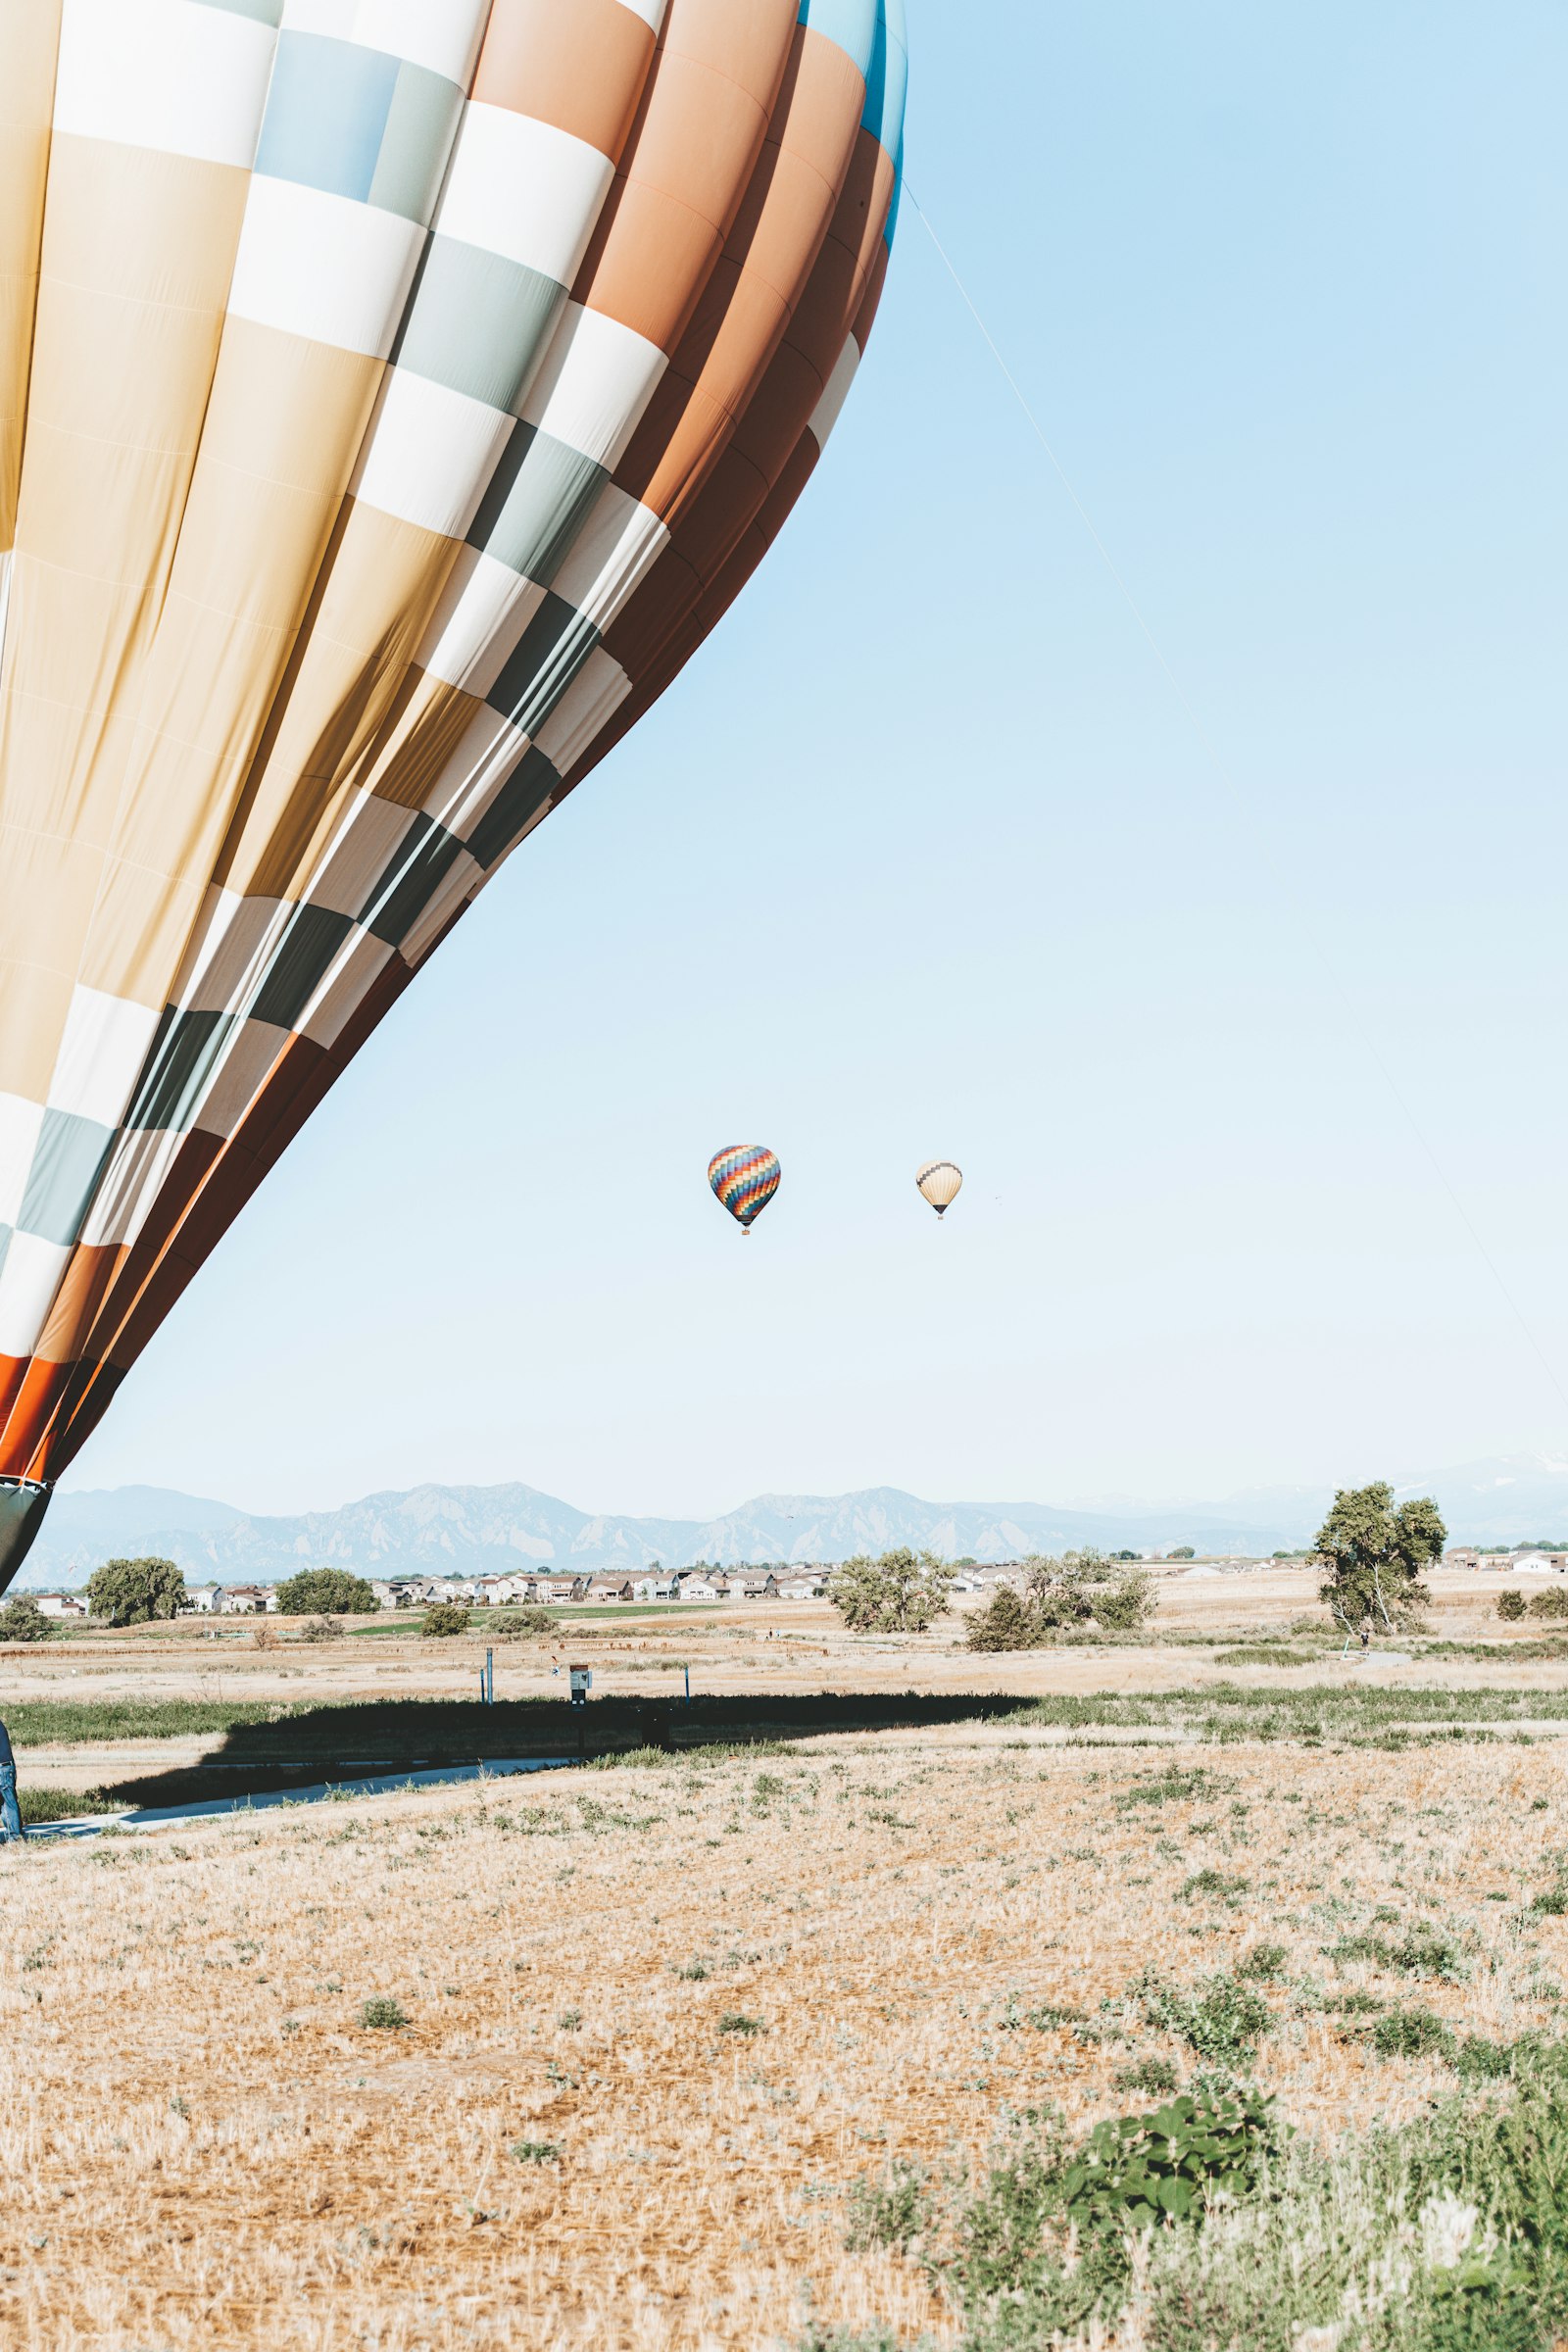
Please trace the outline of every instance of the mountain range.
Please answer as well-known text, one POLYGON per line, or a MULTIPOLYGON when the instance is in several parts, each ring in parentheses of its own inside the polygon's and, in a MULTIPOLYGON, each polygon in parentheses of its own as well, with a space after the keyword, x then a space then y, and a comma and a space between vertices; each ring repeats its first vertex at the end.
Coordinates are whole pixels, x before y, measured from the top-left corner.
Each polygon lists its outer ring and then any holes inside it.
MULTIPOLYGON (((80 1583, 104 1557, 152 1552, 176 1560, 190 1580, 271 1582, 307 1565, 338 1565, 377 1575, 466 1573, 523 1567, 610 1570, 706 1560, 729 1567, 760 1561, 830 1561, 903 1544, 986 1562, 1090 1544, 1163 1551, 1188 1543, 1200 1552, 1238 1557, 1308 1544, 1331 1498, 1328 1488, 1259 1488, 1216 1503, 1110 1501, 1076 1510, 1033 1503, 929 1502, 893 1488, 870 1489, 837 1496, 764 1495, 709 1520, 593 1514, 521 1484, 479 1487, 426 1484, 404 1492, 378 1494, 330 1511, 268 1517, 170 1490, 147 1487, 60 1493, 19 1581, 24 1589, 80 1583)), ((1398 1494, 1436 1494, 1455 1543, 1502 1544, 1568 1534, 1568 1460, 1523 1453, 1396 1481, 1398 1494)))

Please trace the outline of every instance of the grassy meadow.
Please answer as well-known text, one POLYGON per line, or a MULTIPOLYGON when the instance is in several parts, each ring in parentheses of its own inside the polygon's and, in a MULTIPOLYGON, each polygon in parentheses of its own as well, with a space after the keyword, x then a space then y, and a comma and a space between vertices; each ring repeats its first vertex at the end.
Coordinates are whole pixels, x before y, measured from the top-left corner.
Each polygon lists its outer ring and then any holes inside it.
MULTIPOLYGON (((1500 1630, 1475 1582, 1446 1592, 1404 1665, 1341 1665, 1297 1576, 1166 1586, 1152 1636, 998 1658, 967 1656, 954 1620, 918 1640, 848 1639, 814 1608, 705 1628, 696 1700, 641 1739, 693 1629, 594 1628, 590 1767, 184 1823, 0 1853, 8 1932, 0 1957, 0 2118, 11 2192, 0 2220, 0 2339, 32 2352, 603 2346, 613 2352, 869 2352, 919 2345, 976 2352, 1528 2352, 1568 2340, 1568 1649, 1500 1630)), ((526 1753, 560 1736, 551 1647, 498 1651, 499 1706, 473 1704, 473 1643, 236 1647, 217 1677, 201 1648, 160 1635, 0 1657, 0 1696, 26 1794, 57 1813, 220 1773, 228 1787, 329 1754, 526 1753)))

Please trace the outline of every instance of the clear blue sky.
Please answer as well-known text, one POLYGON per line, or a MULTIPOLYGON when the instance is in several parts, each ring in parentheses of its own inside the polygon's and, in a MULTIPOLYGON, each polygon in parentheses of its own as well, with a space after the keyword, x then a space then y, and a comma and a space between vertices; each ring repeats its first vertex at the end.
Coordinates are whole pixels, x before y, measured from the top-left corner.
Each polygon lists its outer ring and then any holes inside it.
POLYGON ((1568 1413, 1378 1066, 1392 1070, 1557 1377, 1568 1387, 1564 939, 1564 556, 1568 18, 1543 0, 1494 11, 1427 0, 1281 12, 1245 0, 999 0, 983 10, 913 0, 908 173, 1233 781, 1217 773, 907 205, 870 356, 828 455, 768 567, 657 711, 507 868, 364 1054, 147 1353, 71 1483, 152 1481, 283 1510, 422 1480, 524 1480, 591 1507, 707 1513, 760 1492, 895 1483, 942 1498, 1214 1494, 1256 1482, 1368 1476, 1532 1445, 1568 1449, 1568 1413), (785 1187, 746 1243, 707 1193, 709 1153, 740 1140, 779 1151, 785 1187), (956 1157, 967 1187, 941 1229, 911 1185, 928 1154, 956 1157))

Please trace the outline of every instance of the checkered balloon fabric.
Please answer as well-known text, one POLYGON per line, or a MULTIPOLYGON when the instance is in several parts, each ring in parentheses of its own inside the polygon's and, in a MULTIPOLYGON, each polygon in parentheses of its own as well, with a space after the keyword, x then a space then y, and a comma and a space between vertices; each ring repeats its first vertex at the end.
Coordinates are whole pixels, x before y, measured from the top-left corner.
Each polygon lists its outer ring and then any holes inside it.
POLYGON ((809 477, 855 374, 882 289, 897 208, 906 71, 903 0, 0 0, 0 1477, 53 1480, 269 1168, 479 890, 667 686, 760 564, 809 477))
POLYGON ((776 1155, 763 1146, 732 1147, 714 1155, 709 1166, 709 1181, 717 1200, 746 1231, 777 1193, 781 1179, 781 1165, 776 1155))

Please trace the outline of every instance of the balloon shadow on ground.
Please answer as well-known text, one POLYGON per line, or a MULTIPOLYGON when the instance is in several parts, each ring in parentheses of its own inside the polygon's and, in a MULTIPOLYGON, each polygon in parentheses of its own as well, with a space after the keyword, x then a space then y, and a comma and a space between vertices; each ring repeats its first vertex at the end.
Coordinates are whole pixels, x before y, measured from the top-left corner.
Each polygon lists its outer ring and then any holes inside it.
POLYGON ((203 1761, 103 1786, 101 1797, 141 1807, 161 1807, 331 1781, 346 1784, 398 1771, 475 1763, 489 1758, 572 1757, 591 1764, 651 1747, 677 1756, 774 1748, 797 1738, 1001 1722, 1039 1711, 1032 1694, 814 1693, 784 1695, 754 1693, 668 1700, 606 1697, 577 1709, 562 1698, 480 1701, 394 1699, 311 1707, 273 1722, 235 1724, 203 1761))

